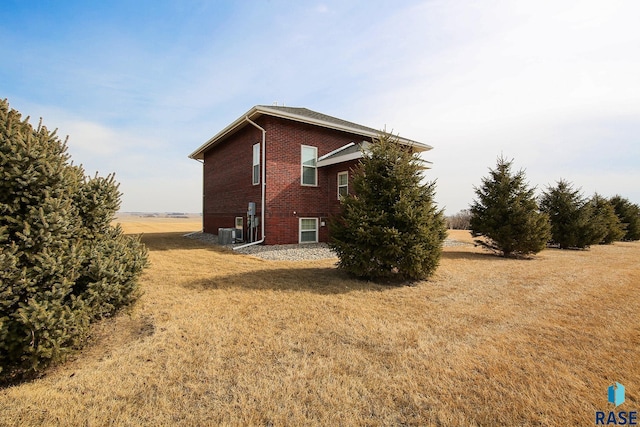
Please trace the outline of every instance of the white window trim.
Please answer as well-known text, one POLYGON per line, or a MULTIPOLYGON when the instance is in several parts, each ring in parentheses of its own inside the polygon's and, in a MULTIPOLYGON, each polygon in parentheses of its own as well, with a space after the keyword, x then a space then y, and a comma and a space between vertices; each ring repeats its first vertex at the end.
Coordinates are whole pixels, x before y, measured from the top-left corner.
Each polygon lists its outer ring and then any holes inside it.
POLYGON ((259 185, 260 181, 260 143, 257 143, 252 146, 252 185, 259 185), (256 165, 258 168, 256 173, 256 165))
MULTIPOLYGON (((319 235, 318 218, 306 217, 300 217, 299 220, 299 244, 314 243, 318 243, 319 235), (314 220, 315 222, 315 240, 313 241, 302 241, 302 220, 314 220)), ((303 230, 306 231, 313 231, 311 230, 303 230)))
POLYGON ((300 172, 300 178, 301 178, 300 182, 302 186, 317 187, 318 183, 318 176, 317 157, 318 159, 317 152, 318 152, 317 147, 304 145, 301 145, 300 163, 301 167, 300 172), (303 179, 304 173, 304 167, 311 168, 311 166, 306 166, 303 164, 302 157, 305 148, 312 148, 315 152, 316 165, 313 166, 315 177, 315 184, 305 184, 303 179))
POLYGON ((348 196, 349 190, 349 178, 348 171, 341 171, 343 172, 338 172, 337 177, 337 197, 339 201, 341 197, 340 190, 342 187, 346 188, 346 193, 348 196), (345 185, 341 185, 340 182, 340 176, 342 175, 346 175, 347 179, 347 180, 345 185))

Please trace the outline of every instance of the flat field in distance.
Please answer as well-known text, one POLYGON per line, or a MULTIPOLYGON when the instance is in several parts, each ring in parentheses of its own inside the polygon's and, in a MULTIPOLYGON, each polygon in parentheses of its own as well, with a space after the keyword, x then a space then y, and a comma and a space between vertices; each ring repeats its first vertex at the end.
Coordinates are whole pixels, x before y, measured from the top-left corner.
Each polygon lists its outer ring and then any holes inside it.
MULTIPOLYGON (((299 262, 262 260, 184 238, 181 234, 201 229, 200 219, 122 221, 125 231, 141 233, 150 250, 151 266, 142 277, 143 296, 131 310, 94 326, 91 343, 67 362, 50 369, 40 378, 0 390, 0 424, 9 426, 104 425, 368 425, 595 425, 595 412, 614 410, 607 400, 607 387, 617 381, 627 387, 626 402, 615 411, 640 411, 640 243, 618 243, 582 251, 545 250, 532 260, 501 259, 469 245, 447 247, 435 277, 412 286, 388 287, 351 279, 335 269, 336 259, 299 262)), ((468 232, 453 231, 449 237, 471 243, 468 232)))
POLYGON ((202 217, 198 215, 188 214, 182 214, 173 216, 154 214, 153 216, 149 215, 123 214, 118 214, 114 223, 120 223, 126 233, 132 234, 159 233, 180 232, 184 233, 202 230, 202 217))

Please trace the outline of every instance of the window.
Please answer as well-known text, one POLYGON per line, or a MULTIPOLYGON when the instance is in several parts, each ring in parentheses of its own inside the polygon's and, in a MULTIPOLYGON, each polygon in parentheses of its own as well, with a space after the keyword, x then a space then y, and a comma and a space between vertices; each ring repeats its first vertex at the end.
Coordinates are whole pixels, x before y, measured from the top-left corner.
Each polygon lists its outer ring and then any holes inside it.
POLYGON ((318 218, 299 218, 299 243, 318 243, 318 218))
POLYGON ((337 195, 338 199, 347 195, 348 193, 348 172, 339 172, 337 176, 337 195))
POLYGON ((242 241, 243 239, 244 223, 244 217, 240 216, 241 217, 235 217, 235 237, 236 241, 242 241))
POLYGON ((252 179, 252 185, 256 185, 260 183, 260 143, 253 144, 253 156, 252 179))
POLYGON ((317 158, 317 148, 309 146, 301 145, 301 185, 316 186, 317 184, 317 168, 316 164, 317 158))

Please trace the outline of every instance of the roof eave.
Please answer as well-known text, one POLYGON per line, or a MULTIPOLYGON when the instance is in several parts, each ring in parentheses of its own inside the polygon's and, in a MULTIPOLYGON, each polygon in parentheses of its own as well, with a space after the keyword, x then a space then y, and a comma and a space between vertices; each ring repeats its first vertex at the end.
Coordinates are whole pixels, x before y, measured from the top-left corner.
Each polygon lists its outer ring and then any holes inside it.
POLYGON ((349 161, 363 158, 363 154, 361 150, 357 152, 348 154, 348 155, 339 156, 322 160, 317 160, 317 167, 319 168, 336 164, 340 163, 344 163, 349 161))
POLYGON ((204 152, 228 135, 233 133, 244 125, 247 117, 251 118, 255 118, 260 109, 256 106, 255 106, 248 111, 222 130, 208 140, 192 153, 188 157, 195 160, 204 160, 204 152))
MULTIPOLYGON (((291 113, 270 108, 263 106, 253 106, 248 112, 241 116, 217 134, 211 138, 187 157, 197 160, 204 160, 204 152, 228 135, 234 132, 244 125, 247 117, 252 119, 263 114, 319 126, 363 136, 369 137, 373 139, 379 137, 380 131, 368 131, 308 117, 304 117, 291 113)), ((399 143, 410 146, 418 152, 432 150, 432 146, 405 138, 398 136, 397 137, 399 143)))
POLYGON ((351 142, 347 144, 326 154, 319 157, 318 157, 317 161, 320 161, 335 155, 340 152, 345 150, 353 146, 355 146, 355 142, 351 142))

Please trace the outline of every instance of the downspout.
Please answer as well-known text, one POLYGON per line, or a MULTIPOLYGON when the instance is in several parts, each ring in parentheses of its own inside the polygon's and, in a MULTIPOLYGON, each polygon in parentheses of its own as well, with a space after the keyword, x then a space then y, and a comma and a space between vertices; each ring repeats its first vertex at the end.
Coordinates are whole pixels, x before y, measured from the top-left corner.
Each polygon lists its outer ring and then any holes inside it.
POLYGON ((262 168, 261 169, 261 221, 260 225, 261 231, 261 239, 257 241, 234 247, 233 250, 236 250, 262 243, 265 241, 265 212, 266 196, 265 192, 266 188, 266 149, 265 145, 266 139, 266 130, 254 122, 247 116, 245 116, 245 120, 252 125, 257 128, 262 132, 261 157, 262 168))

